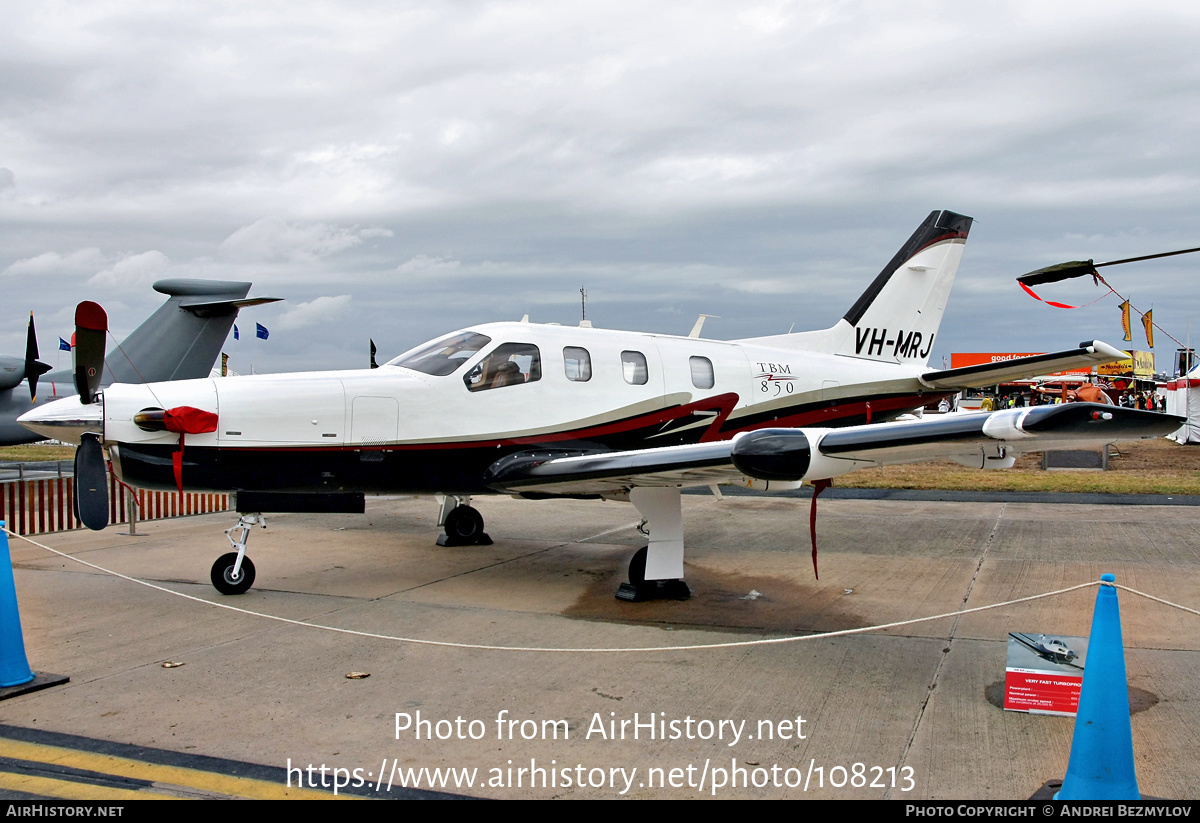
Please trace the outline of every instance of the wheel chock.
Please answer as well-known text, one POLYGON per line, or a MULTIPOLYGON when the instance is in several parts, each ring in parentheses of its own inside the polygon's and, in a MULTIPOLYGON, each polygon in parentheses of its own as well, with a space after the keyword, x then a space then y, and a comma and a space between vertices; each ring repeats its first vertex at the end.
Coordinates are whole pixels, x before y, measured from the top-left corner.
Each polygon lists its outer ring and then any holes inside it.
POLYGON ((644 602, 652 600, 688 600, 691 595, 690 589, 683 579, 668 579, 666 580, 649 580, 637 585, 629 582, 622 582, 616 593, 616 598, 629 602, 644 602))
POLYGON ((463 538, 451 536, 444 533, 439 536, 436 541, 436 545, 443 547, 456 547, 472 545, 480 545, 482 546, 493 545, 493 541, 486 532, 480 532, 477 536, 463 538))

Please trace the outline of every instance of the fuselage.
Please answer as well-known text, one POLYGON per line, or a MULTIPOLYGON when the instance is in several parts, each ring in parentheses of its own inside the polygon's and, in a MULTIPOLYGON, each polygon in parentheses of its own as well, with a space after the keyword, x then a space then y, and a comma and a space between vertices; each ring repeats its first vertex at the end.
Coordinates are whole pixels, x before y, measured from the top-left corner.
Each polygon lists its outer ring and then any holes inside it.
POLYGON ((217 413, 217 431, 185 436, 182 477, 185 489, 203 490, 381 491, 465 494, 487 493, 483 475, 496 460, 514 453, 541 450, 557 454, 636 449, 729 439, 739 432, 765 427, 836 426, 888 420, 942 396, 922 390, 918 364, 891 363, 746 341, 725 341, 529 323, 496 323, 469 328, 413 350, 379 369, 234 377, 108 387, 103 396, 103 435, 120 478, 136 486, 175 489, 172 455, 180 447, 178 433, 143 430, 132 421, 139 411, 189 406, 217 413))

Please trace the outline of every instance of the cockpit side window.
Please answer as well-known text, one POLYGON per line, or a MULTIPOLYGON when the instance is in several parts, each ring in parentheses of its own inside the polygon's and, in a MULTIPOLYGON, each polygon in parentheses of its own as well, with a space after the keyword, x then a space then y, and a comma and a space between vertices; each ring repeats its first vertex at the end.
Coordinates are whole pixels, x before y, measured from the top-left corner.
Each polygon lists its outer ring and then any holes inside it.
POLYGON ((464 332, 440 339, 389 361, 386 365, 403 367, 434 376, 445 376, 454 372, 477 352, 491 342, 491 338, 474 332, 464 332))
POLYGON ((505 343, 496 348, 464 376, 464 382, 469 390, 473 392, 482 391, 538 381, 541 377, 540 354, 539 349, 534 344, 518 343, 505 343))

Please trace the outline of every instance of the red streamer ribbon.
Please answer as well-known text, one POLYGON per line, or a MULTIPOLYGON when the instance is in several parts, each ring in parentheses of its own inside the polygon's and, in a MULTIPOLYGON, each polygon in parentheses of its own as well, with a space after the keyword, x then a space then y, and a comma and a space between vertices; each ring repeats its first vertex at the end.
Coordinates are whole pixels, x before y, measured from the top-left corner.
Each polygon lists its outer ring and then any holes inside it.
POLYGON ((814 569, 814 575, 819 581, 819 575, 817 567, 816 517, 817 499, 822 490, 831 487, 831 479, 822 479, 813 481, 813 493, 810 514, 810 533, 812 545, 812 558, 814 569))
POLYGON ((1064 309, 1076 309, 1088 306, 1096 302, 1114 292, 1110 286, 1109 291, 1094 300, 1079 306, 1075 306, 1059 302, 1046 300, 1037 295, 1031 288, 1024 283, 1018 281, 1019 286, 1032 297, 1051 306, 1064 309))

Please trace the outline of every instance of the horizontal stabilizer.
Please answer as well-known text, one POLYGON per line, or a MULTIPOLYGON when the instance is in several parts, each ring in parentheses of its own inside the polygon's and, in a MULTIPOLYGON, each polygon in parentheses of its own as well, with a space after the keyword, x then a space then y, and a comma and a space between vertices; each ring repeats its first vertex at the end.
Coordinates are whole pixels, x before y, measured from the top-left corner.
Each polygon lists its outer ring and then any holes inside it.
POLYGON ((1071 369, 1087 368, 1128 358, 1130 354, 1100 341, 1082 342, 1078 348, 953 369, 927 372, 920 378, 923 384, 934 389, 955 389, 976 388, 993 385, 1011 380, 1025 379, 1071 369))
POLYGON ((215 317, 227 314, 235 314, 239 309, 281 301, 283 298, 262 297, 229 300, 203 301, 185 301, 180 303, 179 307, 192 313, 199 317, 215 317))

